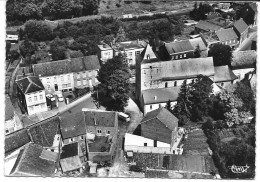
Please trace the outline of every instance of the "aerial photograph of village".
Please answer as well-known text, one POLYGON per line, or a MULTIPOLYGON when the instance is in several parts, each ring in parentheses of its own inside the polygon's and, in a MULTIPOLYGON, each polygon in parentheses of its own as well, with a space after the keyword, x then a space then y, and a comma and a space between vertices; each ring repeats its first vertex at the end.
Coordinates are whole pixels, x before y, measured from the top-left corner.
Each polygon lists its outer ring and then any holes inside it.
POLYGON ((74 177, 97 178, 101 177, 191 179, 255 179, 256 161, 256 79, 257 37, 257 2, 235 1, 224 2, 215 1, 135 0, 8 0, 6 4, 5 75, 4 175, 18 177, 74 177))

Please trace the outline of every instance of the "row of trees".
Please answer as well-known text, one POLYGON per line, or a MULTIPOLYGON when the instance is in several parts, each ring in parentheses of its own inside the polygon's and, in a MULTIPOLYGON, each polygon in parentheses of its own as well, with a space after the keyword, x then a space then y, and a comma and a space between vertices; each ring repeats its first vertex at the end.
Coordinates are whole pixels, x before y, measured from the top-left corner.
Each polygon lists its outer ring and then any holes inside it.
POLYGON ((205 20, 207 18, 206 14, 213 11, 213 7, 208 4, 204 4, 200 3, 198 8, 197 3, 198 2, 195 2, 194 7, 194 8, 190 13, 190 17, 196 21, 203 20, 205 20))
POLYGON ((98 13, 99 0, 8 0, 6 5, 7 21, 13 21, 18 20, 23 22, 30 19, 50 19, 50 20, 70 18, 96 14, 98 13))
POLYGON ((169 102, 166 107, 179 119, 179 125, 182 126, 190 122, 205 122, 208 120, 224 120, 228 126, 238 125, 242 123, 248 123, 248 118, 251 114, 255 115, 255 99, 251 87, 243 82, 239 82, 236 86, 228 89, 218 94, 214 95, 213 92, 212 81, 208 77, 200 75, 194 83, 187 84, 185 80, 183 83, 177 100, 177 104, 172 109, 169 102))

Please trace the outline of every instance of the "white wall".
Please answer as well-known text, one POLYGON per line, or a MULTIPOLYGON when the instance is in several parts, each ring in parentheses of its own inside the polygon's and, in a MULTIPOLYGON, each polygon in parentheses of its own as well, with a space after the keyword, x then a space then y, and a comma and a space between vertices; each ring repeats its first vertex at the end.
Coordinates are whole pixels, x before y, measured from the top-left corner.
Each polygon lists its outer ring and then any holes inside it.
POLYGON ((235 83, 244 79, 246 74, 250 72, 255 70, 255 68, 249 68, 245 69, 240 69, 232 70, 234 74, 239 78, 235 80, 234 79, 234 83, 235 83))
POLYGON ((111 49, 109 50, 102 50, 101 53, 101 61, 107 61, 108 59, 112 59, 113 57, 113 50, 111 49))
POLYGON ((31 115, 36 113, 43 112, 48 110, 47 106, 46 101, 45 91, 43 90, 41 91, 28 94, 25 94, 25 96, 27 107, 28 115, 31 115), (35 101, 35 96, 38 99, 36 100, 35 101))
MULTIPOLYGON (((149 112, 157 109, 161 107, 165 107, 167 103, 166 102, 164 103, 158 103, 154 104, 144 105, 144 114, 148 113, 149 112), (152 105, 152 109, 151 107, 152 105)), ((172 103, 171 101, 171 106, 174 107, 177 103, 177 101, 173 101, 172 103)))

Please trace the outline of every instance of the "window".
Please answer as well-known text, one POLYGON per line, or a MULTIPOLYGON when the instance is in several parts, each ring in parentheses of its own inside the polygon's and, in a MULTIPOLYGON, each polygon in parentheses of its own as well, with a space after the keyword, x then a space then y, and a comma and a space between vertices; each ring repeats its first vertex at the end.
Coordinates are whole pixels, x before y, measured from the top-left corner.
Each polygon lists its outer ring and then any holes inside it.
POLYGON ((182 58, 182 55, 180 55, 180 58, 182 58))
POLYGON ((57 78, 55 76, 54 78, 54 82, 57 82, 57 78))
POLYGON ((86 72, 83 72, 83 78, 86 78, 86 72))
POLYGON ((70 75, 67 75, 68 80, 70 80, 70 75))
POLYGON ((44 99, 43 98, 43 95, 40 95, 40 100, 44 99))
POLYGON ((97 134, 101 134, 102 132, 99 128, 97 131, 97 134))
POLYGON ((152 110, 152 105, 150 105, 150 110, 152 110))
POLYGON ((147 143, 144 143, 144 146, 147 146, 147 143))
POLYGON ((83 80, 83 85, 86 85, 87 83, 86 79, 83 80))
POLYGON ((47 83, 50 83, 50 78, 47 78, 47 83))
POLYGON ((32 102, 32 98, 30 96, 28 99, 29 102, 32 102))
POLYGON ((64 81, 64 79, 62 75, 61 77, 61 81, 64 81))
POLYGON ((79 138, 82 140, 85 138, 82 136, 79 138))
POLYGON ((186 56, 186 54, 184 54, 184 59, 186 56))
POLYGON ((178 59, 178 56, 176 56, 176 59, 178 59))
POLYGON ((37 101, 37 96, 34 96, 34 101, 37 101))
POLYGON ((73 138, 71 138, 70 137, 69 142, 73 142, 73 138))
POLYGON ((136 55, 139 55, 140 53, 140 51, 136 51, 136 55))
POLYGON ((71 87, 71 83, 68 83, 68 87, 71 87))
POLYGON ((77 73, 77 79, 80 79, 80 75, 81 74, 77 73))
POLYGON ((168 82, 165 83, 165 88, 169 87, 168 86, 168 82))
POLYGON ((77 81, 77 86, 81 86, 81 81, 77 81))
POLYGON ((106 134, 109 135, 110 135, 110 130, 106 130, 106 134))
POLYGON ((177 85, 177 81, 174 82, 174 87, 178 86, 177 85))

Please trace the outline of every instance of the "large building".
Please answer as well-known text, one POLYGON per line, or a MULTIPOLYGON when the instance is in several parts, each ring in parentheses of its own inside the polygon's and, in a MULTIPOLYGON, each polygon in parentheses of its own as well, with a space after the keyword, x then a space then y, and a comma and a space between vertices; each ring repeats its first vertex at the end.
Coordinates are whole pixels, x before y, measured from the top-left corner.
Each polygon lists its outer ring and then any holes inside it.
POLYGON ((120 53, 125 53, 128 61, 129 66, 130 65, 135 65, 136 63, 136 56, 140 54, 143 50, 147 44, 145 41, 137 40, 135 41, 130 41, 114 43, 111 43, 111 45, 104 44, 102 45, 98 45, 99 50, 98 55, 102 63, 105 63, 108 59, 112 59, 112 58, 120 53))
MULTIPOLYGON (((136 97, 144 107, 145 103, 144 100, 155 100, 159 99, 159 95, 149 94, 152 98, 148 98, 143 94, 149 90, 151 90, 150 93, 155 92, 151 89, 158 89, 176 87, 180 87, 185 79, 188 83, 193 82, 197 77, 199 75, 204 75, 210 77, 213 81, 214 75, 213 57, 200 58, 184 59, 178 60, 162 61, 158 58, 149 45, 146 48, 138 58, 138 63, 136 69, 136 97)), ((167 100, 165 103, 172 98, 163 98, 164 101, 167 100)), ((144 115, 146 112, 143 107, 144 115)), ((176 93, 178 90, 175 89, 176 93)), ((156 109, 157 107, 153 108, 156 109)))
POLYGON ((88 56, 63 60, 44 63, 38 64, 33 65, 33 69, 34 75, 40 78, 45 88, 48 93, 52 93, 67 92, 72 91, 76 88, 92 88, 98 84, 99 84, 98 80, 96 79, 97 73, 100 68, 99 60, 96 55, 88 56))
POLYGON ((31 115, 36 113, 43 112, 48 110, 47 106, 45 93, 45 89, 41 81, 38 77, 33 76, 29 76, 18 80, 16 80, 17 88, 17 96, 20 102, 19 103, 28 113, 28 115, 31 115))

